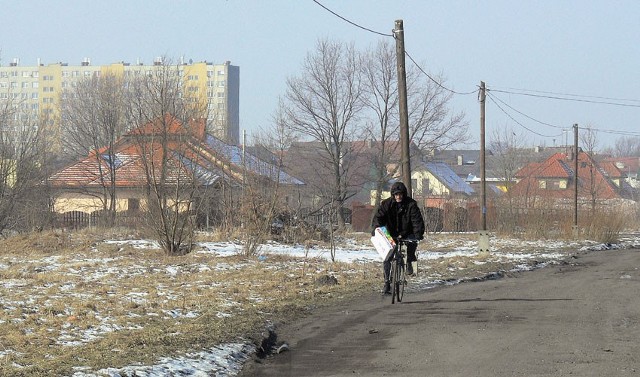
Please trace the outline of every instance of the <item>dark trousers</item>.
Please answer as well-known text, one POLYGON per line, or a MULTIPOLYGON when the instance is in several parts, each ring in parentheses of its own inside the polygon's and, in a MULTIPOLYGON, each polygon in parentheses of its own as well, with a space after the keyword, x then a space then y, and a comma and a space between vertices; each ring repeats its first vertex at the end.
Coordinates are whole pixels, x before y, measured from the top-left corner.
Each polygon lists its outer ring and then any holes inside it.
MULTIPOLYGON (((417 244, 415 243, 407 243, 406 246, 407 254, 407 258, 406 263, 410 263, 417 260, 416 254, 417 244)), ((383 262, 383 269, 385 282, 389 282, 390 278, 391 262, 390 258, 383 262)))

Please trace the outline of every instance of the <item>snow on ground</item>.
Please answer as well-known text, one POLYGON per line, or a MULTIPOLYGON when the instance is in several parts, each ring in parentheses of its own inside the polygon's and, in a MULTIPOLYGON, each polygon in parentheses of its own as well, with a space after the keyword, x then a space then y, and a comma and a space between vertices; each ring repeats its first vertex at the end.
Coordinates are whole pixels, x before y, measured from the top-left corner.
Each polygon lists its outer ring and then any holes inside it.
MULTIPOLYGON (((228 343, 205 351, 189 354, 183 357, 162 359, 155 365, 139 365, 91 371, 83 367, 77 367, 73 377, 99 377, 106 376, 115 377, 134 376, 159 377, 180 375, 189 376, 233 376, 238 374, 244 364, 256 350, 252 343, 228 343)), ((490 239, 491 257, 497 260, 525 261, 530 260, 557 260, 567 255, 557 251, 563 249, 590 251, 634 247, 640 247, 640 237, 631 237, 622 240, 620 244, 606 245, 588 241, 578 242, 551 241, 547 240, 534 242, 511 239, 490 239)), ((473 257, 477 256, 477 241, 472 237, 462 239, 452 236, 436 243, 425 242, 419 248, 419 260, 434 260, 442 258, 473 257)), ((382 260, 371 245, 359 244, 352 240, 342 240, 335 252, 333 260, 346 263, 353 263, 382 260)), ((289 255, 304 258, 318 258, 331 259, 331 252, 326 248, 283 245, 269 242, 260 249, 260 258, 264 260, 275 254, 289 255)), ((222 257, 235 255, 241 251, 242 245, 229 242, 206 242, 198 245, 198 253, 212 253, 222 257)), ((411 281, 411 289, 426 289, 445 282, 430 279, 424 274, 420 274, 411 281)), ((119 245, 128 244, 137 248, 159 248, 155 242, 144 240, 104 241, 119 245)), ((105 319, 101 332, 118 331, 105 319)), ((90 342, 97 334, 88 332, 80 342, 90 342)), ((166 266, 166 274, 177 273, 177 266, 166 266)), ((50 258, 43 266, 56 266, 55 256, 50 258)), ((171 316, 189 316, 190 313, 168 313, 171 316)), ((7 284, 20 285, 19 281, 5 282, 4 287, 9 288, 7 284)), ((527 265, 523 262, 522 269, 528 269, 527 265)), ((111 273, 105 269, 102 274, 111 273)), ((446 284, 454 284, 457 282, 446 282, 446 284)), ((59 340, 64 344, 64 338, 59 340)), ((0 351, 0 358, 4 355, 0 351)))

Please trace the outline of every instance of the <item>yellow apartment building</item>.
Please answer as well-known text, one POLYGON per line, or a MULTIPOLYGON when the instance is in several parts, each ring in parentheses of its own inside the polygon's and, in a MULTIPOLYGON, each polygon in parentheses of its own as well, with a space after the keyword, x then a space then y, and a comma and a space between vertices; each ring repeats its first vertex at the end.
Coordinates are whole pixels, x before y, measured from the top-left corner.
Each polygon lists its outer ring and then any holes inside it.
MULTIPOLYGON (((78 66, 65 63, 41 64, 39 60, 35 66, 21 66, 18 59, 13 59, 8 66, 0 66, 0 104, 5 101, 21 109, 14 116, 19 117, 29 114, 35 114, 39 117, 45 117, 54 123, 60 111, 60 94, 75 82, 82 79, 111 72, 121 74, 125 77, 151 73, 164 63, 161 58, 156 58, 151 66, 138 62, 133 64, 122 62, 105 65, 91 65, 90 59, 84 58, 78 66)), ((182 79, 184 94, 201 98, 206 101, 208 109, 208 132, 230 144, 239 144, 239 67, 231 65, 229 61, 222 64, 215 64, 208 62, 186 62, 182 59, 176 66, 182 79)), ((5 130, 1 132, 20 133, 19 129, 5 130)))

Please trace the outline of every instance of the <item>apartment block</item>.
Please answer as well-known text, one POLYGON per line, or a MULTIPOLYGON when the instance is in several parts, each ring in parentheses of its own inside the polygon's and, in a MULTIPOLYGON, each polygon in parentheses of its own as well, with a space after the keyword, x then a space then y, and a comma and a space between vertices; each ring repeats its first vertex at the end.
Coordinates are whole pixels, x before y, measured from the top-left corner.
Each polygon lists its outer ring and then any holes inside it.
MULTIPOLYGON (((30 114, 55 119, 60 110, 60 99, 64 90, 80 80, 97 76, 110 72, 122 75, 126 77, 150 74, 164 64, 161 58, 156 58, 150 66, 139 62, 134 63, 120 62, 107 65, 92 65, 90 59, 85 58, 77 66, 66 63, 41 64, 39 60, 35 66, 22 66, 18 59, 13 59, 8 66, 0 66, 0 103, 4 102, 21 109, 13 115, 17 118, 30 114)), ((208 62, 186 62, 182 59, 175 65, 182 80, 183 94, 206 101, 208 111, 207 131, 230 144, 239 144, 239 67, 231 65, 229 61, 222 64, 215 64, 208 62)), ((20 130, 10 130, 15 133, 20 130)))

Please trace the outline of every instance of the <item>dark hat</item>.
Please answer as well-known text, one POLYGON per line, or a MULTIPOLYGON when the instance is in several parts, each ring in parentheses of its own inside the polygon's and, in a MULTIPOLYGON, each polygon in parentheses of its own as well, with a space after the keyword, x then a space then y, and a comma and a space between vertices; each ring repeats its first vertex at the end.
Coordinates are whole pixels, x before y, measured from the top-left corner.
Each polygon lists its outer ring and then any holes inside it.
POLYGON ((396 194, 401 193, 405 196, 407 196, 407 189, 405 185, 401 182, 395 182, 391 187, 391 195, 395 195, 396 194))

